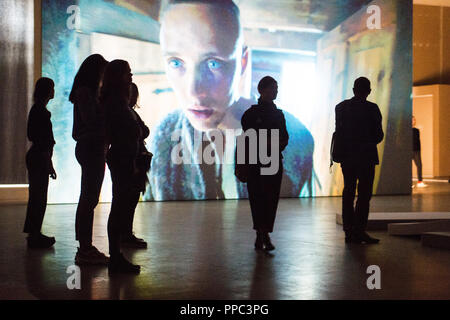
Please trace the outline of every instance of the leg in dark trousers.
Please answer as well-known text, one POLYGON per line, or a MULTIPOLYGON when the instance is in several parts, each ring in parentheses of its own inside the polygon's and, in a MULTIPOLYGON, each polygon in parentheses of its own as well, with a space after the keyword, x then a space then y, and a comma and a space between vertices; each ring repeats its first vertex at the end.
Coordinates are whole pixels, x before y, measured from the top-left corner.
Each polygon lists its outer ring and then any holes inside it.
POLYGON ((139 249, 143 249, 147 248, 147 242, 143 239, 136 237, 133 232, 133 224, 135 213, 136 208, 140 198, 140 193, 139 189, 135 183, 132 191, 131 189, 128 197, 129 201, 123 213, 123 221, 121 224, 121 246, 124 247, 139 249))
POLYGON ((357 180, 357 172, 356 165, 352 164, 346 164, 342 163, 341 166, 343 174, 344 180, 344 186, 342 198, 342 208, 343 228, 345 233, 347 234, 352 232, 354 227, 355 219, 354 201, 356 192, 357 180))
POLYGON ((124 221, 121 227, 122 227, 121 232, 121 236, 124 238, 128 238, 132 236, 133 234, 133 225, 135 213, 135 210, 139 201, 140 197, 140 191, 136 190, 135 191, 130 193, 129 201, 127 209, 125 213, 124 214, 124 221))
POLYGON ((413 159, 415 164, 417 168, 417 171, 418 181, 421 182, 423 178, 422 175, 422 169, 421 152, 419 151, 414 151, 413 154, 413 159))
POLYGON ((108 221, 108 229, 109 249, 111 258, 120 255, 120 240, 122 228, 125 223, 127 223, 130 205, 133 194, 132 185, 132 177, 130 171, 123 171, 123 168, 114 166, 110 166, 112 182, 113 194, 111 209, 108 221))
POLYGON ((373 185, 375 169, 374 165, 369 164, 367 165, 363 165, 358 167, 358 198, 356 203, 355 212, 355 231, 360 233, 365 232, 367 226, 368 216, 369 216, 370 200, 372 196, 373 185))
POLYGON ((370 243, 376 243, 380 240, 372 238, 365 233, 369 214, 370 200, 372 196, 372 192, 375 168, 374 164, 363 164, 355 162, 351 162, 349 163, 344 163, 341 165, 344 178, 344 186, 342 202, 343 228, 346 234, 346 242, 355 242, 359 243, 363 242, 370 243), (354 203, 356 188, 358 188, 358 197, 355 208, 354 203))
POLYGON ((80 243, 80 247, 90 247, 92 243, 92 235, 94 214, 94 210, 98 203, 105 170, 105 157, 101 147, 90 145, 84 142, 78 142, 76 148, 76 157, 82 169, 81 190, 79 201, 76 214, 76 238, 80 243))
POLYGON ((269 233, 273 231, 273 228, 278 204, 283 170, 281 167, 277 174, 264 176, 259 174, 259 167, 251 170, 247 183, 250 203, 253 221, 253 228, 258 231, 269 233))
POLYGON ((28 152, 26 158, 28 172, 29 188, 29 196, 25 223, 24 228, 24 233, 34 234, 38 234, 40 233, 46 209, 49 180, 49 175, 47 171, 47 167, 43 158, 38 153, 28 152))
POLYGON ((125 259, 121 253, 120 249, 120 245, 122 225, 124 224, 127 219, 127 214, 129 211, 130 204, 135 195, 134 183, 132 173, 123 166, 115 164, 116 165, 109 165, 112 180, 113 190, 113 195, 110 214, 109 216, 107 229, 108 229, 109 250, 110 256, 109 269, 109 273, 140 273, 140 266, 134 265, 125 259))

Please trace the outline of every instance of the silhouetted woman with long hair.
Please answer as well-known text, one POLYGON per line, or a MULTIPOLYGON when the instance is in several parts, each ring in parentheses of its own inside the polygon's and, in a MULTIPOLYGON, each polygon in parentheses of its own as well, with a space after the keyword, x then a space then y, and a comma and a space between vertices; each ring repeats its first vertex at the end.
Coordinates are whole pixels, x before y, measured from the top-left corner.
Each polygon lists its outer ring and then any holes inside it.
POLYGON ((98 101, 99 89, 107 62, 100 54, 94 54, 85 59, 76 75, 69 99, 74 105, 72 137, 77 141, 75 154, 82 171, 80 196, 76 214, 76 221, 75 225, 76 237, 80 244, 75 258, 76 264, 108 264, 108 258, 92 245, 94 210, 98 203, 104 177, 107 147, 105 123, 105 113, 98 101))
POLYGON ((55 238, 46 236, 41 233, 41 229, 47 205, 47 197, 49 181, 49 176, 56 180, 56 173, 53 166, 52 160, 53 148, 55 143, 52 129, 51 114, 46 107, 48 103, 54 96, 54 82, 48 78, 40 78, 36 83, 33 96, 34 104, 31 109, 29 114, 27 128, 27 137, 33 143, 26 156, 26 163, 28 171, 29 189, 29 196, 25 223, 24 228, 24 232, 29 234, 27 240, 29 248, 50 248, 55 242, 55 238))
POLYGON ((122 247, 137 248, 147 248, 147 243, 142 239, 135 236, 133 232, 133 225, 135 210, 139 201, 141 192, 145 192, 147 183, 148 183, 147 173, 150 168, 150 164, 152 155, 146 148, 145 144, 145 140, 149 135, 149 129, 142 120, 139 115, 135 110, 138 105, 139 91, 136 84, 132 83, 130 87, 130 99, 129 106, 135 121, 139 124, 139 153, 136 162, 137 173, 135 176, 135 187, 131 188, 133 193, 130 198, 130 202, 126 212, 124 223, 122 224, 121 241, 122 247))
MULTIPOLYGON (((256 164, 250 164, 247 182, 248 191, 253 223, 253 227, 256 231, 255 249, 259 250, 262 249, 269 251, 276 249, 272 243, 269 235, 273 230, 279 198, 283 172, 282 157, 281 153, 286 147, 288 143, 289 137, 286 127, 286 123, 283 112, 277 108, 273 101, 277 98, 278 86, 276 80, 271 77, 267 76, 262 78, 258 85, 258 90, 260 97, 257 104, 250 107, 244 114, 241 120, 242 128, 245 131, 253 128, 257 134, 257 145, 256 147, 258 160, 256 164), (265 175, 261 171, 264 167, 268 167, 273 164, 263 164, 260 160, 260 150, 261 129, 268 131, 267 142, 267 151, 272 151, 271 140, 271 136, 274 130, 278 130, 279 135, 278 146, 273 146, 277 153, 279 166, 274 174, 269 174, 265 175)), ((271 154, 272 158, 276 155, 271 154)))
POLYGON ((108 223, 108 233, 110 260, 109 265, 109 273, 140 273, 140 267, 129 262, 122 254, 120 250, 121 230, 127 214, 131 200, 135 193, 136 186, 135 182, 138 171, 136 162, 139 154, 140 132, 139 124, 136 120, 130 107, 130 86, 132 82, 132 76, 129 64, 122 60, 114 60, 107 65, 100 97, 100 101, 106 112, 106 119, 107 135, 110 146, 107 156, 107 162, 111 173, 113 198, 108 223))

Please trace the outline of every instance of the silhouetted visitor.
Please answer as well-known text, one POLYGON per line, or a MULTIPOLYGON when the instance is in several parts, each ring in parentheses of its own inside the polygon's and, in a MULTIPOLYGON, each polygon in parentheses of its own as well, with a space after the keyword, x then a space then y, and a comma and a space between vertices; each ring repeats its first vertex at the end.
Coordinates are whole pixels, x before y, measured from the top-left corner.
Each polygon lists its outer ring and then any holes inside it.
POLYGON ((366 232, 370 202, 374 179, 375 165, 379 164, 377 145, 383 140, 384 134, 382 128, 382 116, 377 105, 366 100, 371 91, 370 82, 367 78, 361 77, 355 80, 353 89, 354 97, 338 104, 335 109, 336 131, 336 139, 339 139, 339 144, 342 148, 341 152, 342 158, 341 164, 344 180, 344 187, 342 201, 343 228, 346 235, 345 239, 346 243, 378 243, 380 240, 370 237, 366 232), (358 198, 355 207, 354 203, 356 188, 358 188, 358 198))
POLYGON ((26 156, 26 163, 28 171, 29 189, 29 196, 25 223, 24 228, 24 232, 29 234, 27 240, 29 248, 50 248, 55 242, 55 238, 46 236, 41 233, 41 229, 47 205, 47 197, 49 181, 49 176, 53 179, 58 178, 53 166, 52 159, 53 149, 55 142, 52 129, 51 114, 46 108, 47 104, 54 96, 54 81, 48 78, 40 78, 36 83, 33 97, 34 103, 29 114, 27 128, 27 137, 33 143, 26 156))
POLYGON ((416 120, 414 116, 412 117, 413 143, 413 160, 416 166, 418 179, 417 187, 424 187, 428 186, 423 182, 422 170, 421 151, 420 130, 415 127, 416 125, 416 120))
POLYGON ((105 127, 105 113, 98 101, 99 89, 107 62, 100 54, 94 54, 85 59, 76 75, 69 99, 74 105, 73 122, 73 130, 72 135, 76 143, 75 156, 81 167, 81 189, 79 201, 76 213, 76 220, 75 224, 76 238, 79 242, 79 247, 75 258, 76 264, 107 264, 109 259, 92 244, 94 214, 94 210, 98 203, 104 177, 107 147, 105 127))
MULTIPOLYGON (((256 232, 255 250, 264 249, 268 251, 275 249, 269 236, 273 229, 278 204, 283 172, 282 157, 281 152, 285 149, 288 144, 289 136, 286 127, 286 122, 283 112, 277 108, 273 101, 277 98, 278 86, 276 80, 268 76, 262 78, 258 85, 258 90, 260 97, 257 104, 250 107, 243 115, 241 120, 242 128, 245 132, 250 129, 256 130, 257 136, 256 147, 258 160, 256 164, 249 164, 247 184, 253 222, 253 228, 256 232), (278 155, 279 164, 278 169, 275 174, 269 175, 262 174, 261 169, 271 165, 261 163, 260 158, 260 144, 261 134, 260 129, 267 129, 267 150, 271 151, 271 135, 274 129, 279 131, 279 147, 276 151, 278 155)), ((247 152, 252 152, 252 142, 250 139, 247 152)))
POLYGON ((120 247, 122 225, 127 219, 130 209, 130 205, 137 192, 136 177, 139 173, 136 162, 140 149, 140 127, 130 107, 130 86, 132 82, 131 70, 128 63, 122 60, 114 60, 107 65, 101 92, 100 101, 106 111, 107 134, 110 145, 107 155, 107 162, 111 173, 112 183, 112 201, 108 224, 109 254, 110 252, 109 273, 140 273, 140 266, 131 263, 121 254, 120 247))
POLYGON ((135 236, 133 232, 133 223, 136 207, 139 201, 141 192, 144 193, 148 182, 147 173, 150 168, 151 154, 146 149, 144 140, 148 137, 150 132, 148 128, 134 109, 137 105, 139 95, 138 86, 133 82, 130 87, 130 101, 129 105, 134 119, 139 125, 139 153, 136 162, 137 173, 135 177, 136 181, 135 180, 136 187, 131 190, 133 193, 130 198, 129 206, 124 214, 126 215, 123 224, 122 222, 121 243, 122 247, 143 248, 147 248, 147 243, 142 239, 135 236))

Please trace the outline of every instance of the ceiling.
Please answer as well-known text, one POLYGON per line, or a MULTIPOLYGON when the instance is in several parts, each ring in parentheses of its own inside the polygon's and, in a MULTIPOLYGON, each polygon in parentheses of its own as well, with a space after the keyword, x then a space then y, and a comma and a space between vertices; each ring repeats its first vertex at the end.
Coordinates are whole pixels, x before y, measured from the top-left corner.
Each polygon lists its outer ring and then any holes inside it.
POLYGON ((414 0, 413 3, 413 4, 418 5, 424 5, 437 6, 441 6, 450 7, 450 0, 414 0))
POLYGON ((364 6, 371 2, 371 0, 234 0, 239 5, 244 26, 248 28, 275 29, 289 31, 311 31, 315 30, 328 31, 334 28, 364 6))

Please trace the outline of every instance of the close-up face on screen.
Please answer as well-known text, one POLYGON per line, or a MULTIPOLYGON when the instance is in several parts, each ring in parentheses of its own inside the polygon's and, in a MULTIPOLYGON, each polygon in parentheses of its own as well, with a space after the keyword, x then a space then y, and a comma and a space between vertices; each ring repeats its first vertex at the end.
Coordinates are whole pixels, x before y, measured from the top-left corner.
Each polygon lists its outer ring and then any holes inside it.
POLYGON ((244 50, 240 26, 238 17, 230 10, 222 6, 194 3, 186 4, 172 5, 166 12, 161 24, 160 42, 168 79, 177 99, 179 105, 192 125, 196 130, 205 131, 209 129, 216 129, 224 119, 227 109, 239 98, 238 91, 242 73, 245 69, 244 50))
MULTIPOLYGON (((74 155, 75 143, 71 138, 73 105, 67 100, 75 74, 86 57, 96 53, 108 60, 122 59, 128 62, 139 92, 136 111, 151 131, 145 145, 153 155, 146 191, 140 198, 144 201, 224 199, 248 198, 247 187, 234 176, 236 140, 241 131, 241 119, 245 111, 259 102, 258 82, 267 75, 276 80, 278 90, 274 104, 283 112, 290 141, 282 154, 283 175, 280 196, 293 198, 340 195, 343 187, 342 175, 336 170, 330 170, 330 144, 335 125, 335 106, 343 100, 353 98, 353 81, 360 77, 367 77, 371 84, 371 92, 367 99, 377 104, 382 114, 382 128, 386 137, 378 146, 380 165, 375 169, 374 194, 395 194, 407 192, 411 185, 404 173, 410 163, 407 129, 411 124, 411 106, 412 66, 401 63, 404 56, 410 59, 412 52, 411 36, 412 32, 410 2, 401 0, 279 1, 244 0, 228 1, 191 1, 79 0, 73 19, 56 14, 70 5, 68 0, 58 1, 42 0, 42 74, 55 80, 55 98, 48 104, 53 116, 55 137, 54 164, 61 177, 50 186, 49 203, 69 203, 78 201, 80 170, 74 155), (389 178, 397 173, 400 178, 394 182, 389 178), (388 153, 397 155, 389 158, 382 156, 388 153)), ((110 175, 106 173, 100 201, 111 201, 110 175)))

